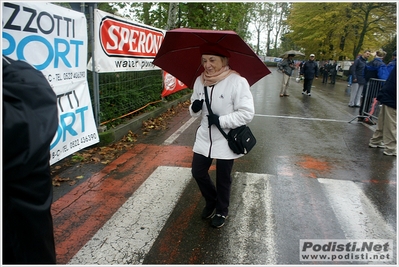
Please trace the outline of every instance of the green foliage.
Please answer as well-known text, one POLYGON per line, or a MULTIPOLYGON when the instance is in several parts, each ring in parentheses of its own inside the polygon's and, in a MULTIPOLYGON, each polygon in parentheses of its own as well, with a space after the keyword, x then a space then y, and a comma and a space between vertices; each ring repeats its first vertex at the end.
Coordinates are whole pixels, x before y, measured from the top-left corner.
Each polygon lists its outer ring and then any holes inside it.
MULTIPOLYGON (((162 29, 168 28, 169 11, 178 13, 171 18, 176 18, 175 27, 179 27, 220 30, 233 30, 249 43, 251 36, 249 29, 250 24, 258 23, 257 36, 263 31, 267 32, 266 48, 268 56, 277 56, 284 51, 292 49, 305 51, 305 54, 316 53, 317 60, 334 59, 354 59, 358 53, 365 49, 376 50, 382 48, 389 53, 385 59, 389 61, 392 53, 396 48, 396 14, 397 6, 396 2, 285 2, 178 2, 174 3, 164 2, 99 2, 96 7, 106 12, 122 16, 147 25, 162 29), (122 7, 126 12, 117 14, 122 7), (172 5, 179 8, 169 10, 172 5)), ((99 74, 100 84, 100 122, 112 120, 142 107, 147 104, 161 99, 162 85, 162 76, 159 71, 146 71, 142 72, 105 73, 99 74)), ((174 100, 184 94, 190 93, 190 88, 166 97, 165 100, 174 100)), ((92 96, 92 74, 88 72, 88 81, 92 96)), ((260 38, 255 46, 255 50, 261 55, 260 38)), ((123 122, 124 118, 112 122, 113 126, 123 122)), ((70 3, 54 3, 69 8, 70 3)), ((148 106, 146 110, 155 108, 158 104, 148 106)), ((89 47, 89 55, 92 47, 89 47)))
MULTIPOLYGON (((201 29, 228 30, 232 30, 238 33, 241 37, 245 39, 250 36, 248 31, 249 17, 248 11, 250 7, 250 3, 242 2, 178 2, 177 16, 176 17, 177 21, 175 23, 176 27, 181 27, 201 29)), ((168 15, 170 3, 160 2, 130 2, 128 3, 122 3, 118 4, 114 3, 109 3, 113 6, 117 6, 120 8, 128 8, 134 18, 134 20, 157 28, 165 29, 167 25, 168 15)))
POLYGON ((76 154, 73 155, 71 159, 73 162, 81 162, 85 160, 85 158, 81 155, 76 153, 76 154))
MULTIPOLYGON (((161 99, 162 86, 162 76, 160 70, 154 71, 123 72, 111 73, 103 73, 99 74, 100 115, 100 122, 102 122, 114 119, 138 109, 151 102, 153 102, 161 99)), ((88 70, 88 81, 92 98, 93 96, 93 82, 92 73, 88 70)))
POLYGON ((387 54, 384 59, 385 64, 386 63, 388 63, 392 60, 392 56, 393 52, 397 50, 397 37, 395 36, 391 41, 384 46, 381 48, 388 53, 387 54))
POLYGON ((319 60, 334 59, 354 59, 362 50, 367 49, 376 50, 380 48, 390 40, 396 33, 396 3, 387 3, 369 2, 365 3, 321 2, 315 3, 293 3, 287 22, 290 27, 290 32, 284 37, 305 50, 306 54, 315 53, 319 60))

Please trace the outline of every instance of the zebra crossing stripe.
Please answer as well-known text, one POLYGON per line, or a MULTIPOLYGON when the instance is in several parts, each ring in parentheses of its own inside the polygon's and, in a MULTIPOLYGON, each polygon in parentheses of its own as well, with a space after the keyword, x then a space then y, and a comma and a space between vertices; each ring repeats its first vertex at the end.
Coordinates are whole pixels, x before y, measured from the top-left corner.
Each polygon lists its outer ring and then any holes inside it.
POLYGON ((105 264, 141 264, 145 256, 151 248, 159 233, 163 227, 174 208, 182 192, 191 178, 191 169, 179 167, 171 167, 159 166, 124 204, 119 209, 111 218, 75 256, 70 260, 69 264, 94 264, 98 265, 105 264))
POLYGON ((273 265, 277 264, 275 236, 275 222, 273 217, 272 202, 272 195, 271 191, 270 180, 274 175, 250 173, 244 173, 236 172, 234 179, 246 184, 242 188, 241 196, 235 196, 240 198, 234 200, 231 207, 231 221, 235 223, 228 226, 228 233, 226 236, 228 246, 226 258, 229 259, 231 264, 262 264, 273 265), (253 216, 256 210, 256 225, 254 225, 253 216), (249 248, 256 243, 257 250, 249 248))
MULTIPOLYGON (((145 257, 152 247, 154 243, 176 205, 181 195, 192 177, 190 168, 159 166, 149 177, 98 232, 79 251, 68 264, 94 264, 99 265, 108 264, 133 265, 142 264, 145 257)), ((230 220, 235 223, 226 226, 227 235, 225 235, 227 247, 224 257, 230 264, 264 264, 273 265, 278 264, 276 239, 275 234, 276 224, 274 220, 272 202, 273 197, 270 181, 275 175, 235 172, 234 179, 245 183, 239 194, 234 196, 236 200, 232 201, 230 220), (257 211, 258 218, 255 226, 250 214, 253 210, 257 211), (251 248, 254 243, 257 247, 256 254, 251 248)), ((396 239, 396 234, 392 227, 386 222, 358 185, 351 181, 318 178, 318 179, 343 231, 348 239, 396 239)))
POLYGON ((347 239, 396 239, 396 234, 394 229, 384 220, 382 215, 375 207, 358 185, 351 181, 319 178, 318 180, 322 185, 322 187, 345 234, 347 239))

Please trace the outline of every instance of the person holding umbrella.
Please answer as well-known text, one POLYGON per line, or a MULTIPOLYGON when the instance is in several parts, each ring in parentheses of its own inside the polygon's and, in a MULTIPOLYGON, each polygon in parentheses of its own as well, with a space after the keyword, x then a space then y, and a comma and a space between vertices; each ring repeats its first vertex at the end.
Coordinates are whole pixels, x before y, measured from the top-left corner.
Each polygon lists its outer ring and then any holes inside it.
POLYGON ((286 96, 290 96, 289 95, 287 92, 287 88, 289 84, 290 78, 292 74, 292 72, 295 68, 295 65, 293 59, 295 55, 296 54, 289 54, 288 57, 281 62, 278 67, 280 67, 279 68, 283 74, 283 78, 282 83, 283 81, 282 87, 280 93, 280 97, 286 96))
POLYGON ((189 111, 191 116, 201 118, 200 126, 197 131, 193 149, 192 174, 197 183, 206 203, 202 213, 202 219, 212 218, 211 223, 212 227, 221 228, 224 224, 229 212, 230 194, 232 179, 231 175, 234 159, 241 157, 244 154, 235 154, 230 148, 227 140, 218 128, 227 133, 231 130, 251 122, 254 116, 254 105, 250 87, 271 72, 265 64, 246 42, 235 31, 225 31, 198 29, 179 28, 168 31, 154 60, 153 64, 168 72, 193 89, 189 111), (214 159, 216 160, 216 187, 209 176, 209 169, 214 159))
POLYGON ((191 98, 190 113, 192 117, 201 117, 201 123, 197 131, 193 149, 192 174, 197 183, 206 203, 201 216, 204 220, 211 218, 211 225, 216 228, 222 227, 228 217, 232 179, 231 175, 234 159, 239 158, 243 154, 235 154, 230 148, 226 139, 221 133, 216 125, 220 126, 226 133, 233 129, 251 122, 254 116, 254 104, 248 80, 229 67, 229 61, 230 53, 222 46, 215 43, 206 43, 200 46, 201 61, 204 69, 203 73, 196 78, 191 98), (210 178, 209 169, 214 159, 216 159, 216 186, 210 178), (209 113, 206 105, 204 105, 205 89, 213 115, 209 113))

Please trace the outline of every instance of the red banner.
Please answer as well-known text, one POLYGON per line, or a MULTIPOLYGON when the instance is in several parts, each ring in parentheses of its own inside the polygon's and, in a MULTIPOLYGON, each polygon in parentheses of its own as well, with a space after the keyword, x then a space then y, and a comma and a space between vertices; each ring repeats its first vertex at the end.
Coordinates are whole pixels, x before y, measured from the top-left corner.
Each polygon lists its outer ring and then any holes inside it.
POLYGON ((164 71, 163 70, 164 88, 162 94, 161 93, 162 97, 163 97, 167 96, 176 92, 187 88, 187 86, 172 75, 164 71))
POLYGON ((120 21, 110 17, 104 17, 101 22, 100 27, 100 36, 102 49, 109 56, 126 56, 133 57, 152 58, 156 55, 163 40, 163 32, 131 23, 124 21, 120 21))

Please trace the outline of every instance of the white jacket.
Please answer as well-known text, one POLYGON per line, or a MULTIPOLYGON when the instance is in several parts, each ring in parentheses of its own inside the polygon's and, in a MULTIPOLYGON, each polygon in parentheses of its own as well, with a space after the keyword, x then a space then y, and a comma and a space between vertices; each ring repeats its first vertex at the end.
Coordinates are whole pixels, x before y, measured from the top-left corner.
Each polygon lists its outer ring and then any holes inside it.
MULTIPOLYGON (((250 87, 246 79, 234 73, 218 83, 212 88, 212 86, 207 87, 209 99, 213 113, 219 116, 220 126, 227 133, 232 129, 250 123, 254 116, 254 106, 252 93, 250 91, 250 87)), ((243 156, 243 154, 239 155, 234 153, 229 147, 226 139, 215 125, 208 127, 208 112, 205 101, 204 86, 199 76, 195 82, 191 99, 191 104, 197 99, 201 100, 204 99, 202 110, 196 113, 193 112, 190 105, 189 110, 192 117, 197 117, 201 116, 201 123, 197 131, 193 151, 204 156, 216 159, 234 159, 243 156)))

